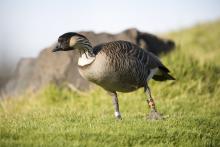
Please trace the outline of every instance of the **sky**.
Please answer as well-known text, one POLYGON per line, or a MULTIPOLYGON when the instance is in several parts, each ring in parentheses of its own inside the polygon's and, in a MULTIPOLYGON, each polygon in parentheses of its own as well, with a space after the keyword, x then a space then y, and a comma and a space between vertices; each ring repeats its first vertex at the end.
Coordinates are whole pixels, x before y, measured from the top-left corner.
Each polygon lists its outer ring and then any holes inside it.
POLYGON ((11 61, 17 62, 18 59, 22 57, 36 57, 40 50, 54 43, 61 34, 70 31, 89 31, 102 32, 117 33, 129 28, 136 28, 140 30, 153 33, 174 31, 183 28, 189 27, 198 23, 215 20, 220 18, 220 0, 0 0, 0 63, 11 61))

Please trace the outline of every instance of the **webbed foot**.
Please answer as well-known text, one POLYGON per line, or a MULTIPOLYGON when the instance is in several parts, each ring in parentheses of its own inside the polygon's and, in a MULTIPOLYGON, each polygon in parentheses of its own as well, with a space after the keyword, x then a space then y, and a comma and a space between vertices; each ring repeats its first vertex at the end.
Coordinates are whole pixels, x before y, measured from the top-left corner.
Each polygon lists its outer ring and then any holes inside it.
POLYGON ((161 115, 163 114, 158 113, 156 110, 152 109, 147 117, 148 119, 153 120, 161 120, 165 118, 161 115))
POLYGON ((115 112, 115 116, 116 120, 122 120, 122 118, 120 112, 115 112))

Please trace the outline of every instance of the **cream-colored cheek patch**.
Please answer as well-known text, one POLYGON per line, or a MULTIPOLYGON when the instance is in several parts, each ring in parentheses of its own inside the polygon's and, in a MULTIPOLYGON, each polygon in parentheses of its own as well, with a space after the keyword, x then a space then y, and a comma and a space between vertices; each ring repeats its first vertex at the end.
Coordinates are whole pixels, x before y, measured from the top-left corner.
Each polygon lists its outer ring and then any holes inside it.
POLYGON ((71 37, 69 44, 70 48, 71 47, 75 45, 77 41, 75 37, 71 37))

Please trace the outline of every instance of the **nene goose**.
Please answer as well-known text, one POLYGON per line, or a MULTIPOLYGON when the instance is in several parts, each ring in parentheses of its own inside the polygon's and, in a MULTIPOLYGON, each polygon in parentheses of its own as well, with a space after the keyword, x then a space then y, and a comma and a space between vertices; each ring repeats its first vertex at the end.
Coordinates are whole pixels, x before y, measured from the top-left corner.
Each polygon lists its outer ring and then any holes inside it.
POLYGON ((157 112, 155 104, 151 94, 150 88, 148 86, 148 81, 152 78, 157 81, 174 80, 172 76, 168 74, 169 70, 165 67, 155 55, 150 52, 145 51, 136 45, 126 41, 115 41, 100 45, 93 48, 91 44, 88 39, 84 36, 80 34, 71 32, 61 35, 58 39, 57 47, 53 49, 53 52, 60 51, 67 51, 71 50, 78 49, 80 56, 78 60, 78 68, 81 75, 86 79, 102 87, 111 94, 115 111, 115 116, 117 119, 121 119, 121 115, 119 109, 118 98, 116 92, 130 92, 142 87, 144 88, 144 92, 150 97, 147 100, 149 106, 151 110, 149 116, 150 119, 161 119, 163 118, 161 114, 157 112))

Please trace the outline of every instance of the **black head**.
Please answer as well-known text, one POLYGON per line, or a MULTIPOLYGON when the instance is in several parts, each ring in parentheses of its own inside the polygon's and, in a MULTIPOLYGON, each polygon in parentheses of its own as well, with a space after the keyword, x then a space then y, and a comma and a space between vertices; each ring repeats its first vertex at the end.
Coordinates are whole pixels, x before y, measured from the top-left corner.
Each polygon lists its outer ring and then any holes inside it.
POLYGON ((73 50, 79 45, 80 45, 83 40, 89 40, 86 37, 80 34, 73 32, 70 32, 66 33, 62 35, 58 38, 58 42, 56 47, 52 50, 53 52, 60 51, 66 51, 73 50))

